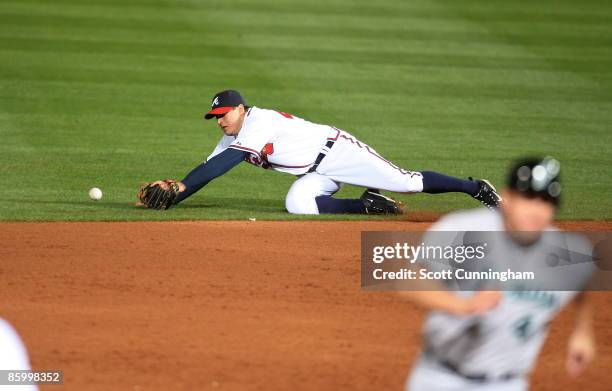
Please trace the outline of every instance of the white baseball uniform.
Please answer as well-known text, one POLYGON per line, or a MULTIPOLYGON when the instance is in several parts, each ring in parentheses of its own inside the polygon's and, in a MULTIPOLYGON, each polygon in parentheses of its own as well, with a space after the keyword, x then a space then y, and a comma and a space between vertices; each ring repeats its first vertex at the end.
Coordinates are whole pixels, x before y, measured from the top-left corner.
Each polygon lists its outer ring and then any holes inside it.
MULTIPOLYGON (((27 370, 31 369, 26 349, 18 334, 10 324, 4 320, 0 318, 0 370, 27 370)), ((38 387, 34 385, 16 385, 12 386, 6 385, 0 385, 0 391, 33 391, 38 390, 38 387)))
MULTIPOLYGON (((576 291, 503 291, 503 298, 497 307, 483 315, 459 317, 443 312, 431 312, 425 321, 423 350, 406 383, 406 391, 464 390, 492 391, 497 390, 519 391, 528 389, 527 376, 534 365, 547 334, 548 325, 562 307, 576 295, 576 291)), ((485 209, 450 213, 433 226, 430 231, 505 231, 501 212, 485 209)), ((529 262, 542 256, 541 240, 535 244, 517 249, 517 262, 529 262)), ((580 275, 579 285, 587 279, 588 274, 580 275)), ((508 246, 517 245, 507 236, 508 246)), ((460 295, 471 295, 471 292, 455 292, 460 295)), ((497 236, 505 239, 506 234, 497 236)), ((548 231, 556 231, 552 226, 548 231)), ((581 242, 581 251, 585 251, 581 242)))
POLYGON ((316 124, 283 112, 251 107, 246 114, 242 128, 237 136, 223 136, 208 160, 228 148, 250 152, 249 163, 265 168, 300 176, 291 187, 286 198, 286 208, 290 213, 303 214, 319 214, 315 198, 322 195, 331 195, 338 191, 342 183, 403 193, 419 192, 423 190, 422 175, 418 172, 411 172, 398 167, 382 157, 372 148, 348 133, 331 126, 316 124), (327 154, 314 172, 308 172, 321 152, 327 154), (335 144, 328 150, 324 145, 330 140, 335 144))

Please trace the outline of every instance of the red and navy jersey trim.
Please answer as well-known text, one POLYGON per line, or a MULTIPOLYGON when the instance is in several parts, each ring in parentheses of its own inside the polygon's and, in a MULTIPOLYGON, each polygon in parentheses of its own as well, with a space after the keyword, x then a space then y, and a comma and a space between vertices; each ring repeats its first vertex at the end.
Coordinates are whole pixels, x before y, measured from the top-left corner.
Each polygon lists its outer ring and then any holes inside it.
POLYGON ((237 145, 231 145, 227 147, 240 150, 252 153, 258 157, 260 157, 260 153, 257 151, 256 150, 241 146, 237 145))
POLYGON ((282 164, 269 163, 274 167, 291 168, 304 168, 312 166, 315 163, 312 163, 300 166, 280 165, 282 164))

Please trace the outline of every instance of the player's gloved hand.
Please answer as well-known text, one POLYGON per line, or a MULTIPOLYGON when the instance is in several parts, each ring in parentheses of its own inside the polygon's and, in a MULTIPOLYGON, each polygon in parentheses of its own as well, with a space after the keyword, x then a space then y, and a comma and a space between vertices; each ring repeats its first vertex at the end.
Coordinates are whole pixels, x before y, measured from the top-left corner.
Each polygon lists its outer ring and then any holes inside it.
POLYGON ((593 334, 590 332, 586 332, 583 330, 575 330, 570 337, 569 341, 568 352, 566 363, 566 367, 568 374, 572 377, 576 377, 583 373, 587 366, 593 359, 595 355, 595 343, 593 334))
POLYGON ((179 192, 183 191, 185 187, 182 183, 169 179, 161 181, 157 181, 150 183, 144 183, 140 188, 137 194, 138 201, 135 205, 153 209, 161 209, 166 210, 172 206, 179 192))

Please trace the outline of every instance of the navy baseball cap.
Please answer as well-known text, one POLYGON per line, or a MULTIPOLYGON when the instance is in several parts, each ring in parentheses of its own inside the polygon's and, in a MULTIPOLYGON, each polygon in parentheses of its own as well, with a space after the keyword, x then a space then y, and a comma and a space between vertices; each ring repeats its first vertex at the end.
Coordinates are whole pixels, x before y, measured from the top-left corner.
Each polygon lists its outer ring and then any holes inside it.
POLYGON ((239 92, 234 90, 225 90, 216 94, 213 98, 211 108, 209 112, 205 114, 205 119, 210 119, 219 114, 224 114, 230 111, 241 104, 247 106, 246 102, 239 92))
POLYGON ((540 197, 556 205, 559 204, 562 189, 559 176, 560 172, 560 162, 551 157, 545 157, 543 158, 525 158, 518 161, 511 168, 507 181, 507 186, 511 189, 521 193, 529 197, 540 197))

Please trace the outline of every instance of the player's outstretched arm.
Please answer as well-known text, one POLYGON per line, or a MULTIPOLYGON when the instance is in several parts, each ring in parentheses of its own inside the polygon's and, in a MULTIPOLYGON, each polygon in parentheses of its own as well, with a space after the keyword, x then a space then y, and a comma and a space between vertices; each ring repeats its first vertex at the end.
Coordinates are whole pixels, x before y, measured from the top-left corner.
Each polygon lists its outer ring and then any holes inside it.
POLYGON ((229 148, 220 153, 192 170, 182 181, 178 182, 174 180, 168 179, 151 183, 144 183, 140 188, 137 194, 138 201, 135 206, 142 206, 153 209, 160 209, 164 210, 183 200, 200 189, 213 179, 225 173, 238 164, 246 157, 247 152, 229 148))
POLYGON ((592 310, 587 293, 583 292, 576 297, 575 302, 577 306, 576 311, 575 326, 568 343, 568 353, 566 363, 566 368, 569 375, 573 377, 579 376, 586 368, 586 367, 593 359, 595 355, 595 340, 592 322, 592 310))
POLYGON ((174 202, 175 204, 183 200, 198 191, 212 180, 224 174, 244 160, 248 152, 243 151, 231 148, 227 149, 201 164, 188 173, 186 177, 178 183, 180 192, 174 202))

